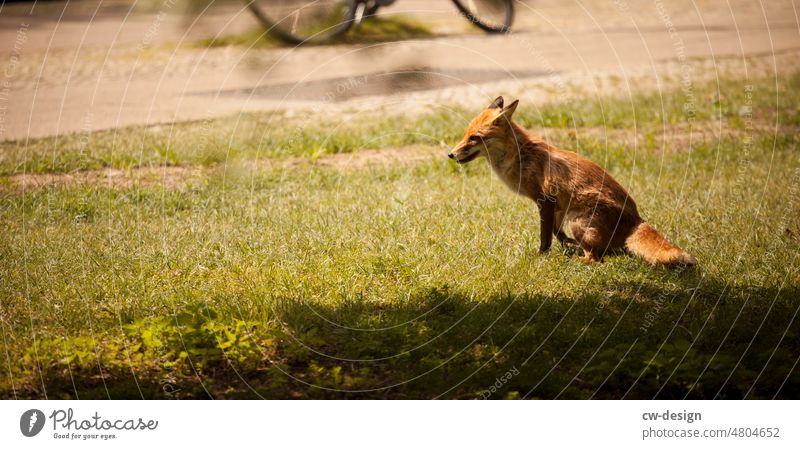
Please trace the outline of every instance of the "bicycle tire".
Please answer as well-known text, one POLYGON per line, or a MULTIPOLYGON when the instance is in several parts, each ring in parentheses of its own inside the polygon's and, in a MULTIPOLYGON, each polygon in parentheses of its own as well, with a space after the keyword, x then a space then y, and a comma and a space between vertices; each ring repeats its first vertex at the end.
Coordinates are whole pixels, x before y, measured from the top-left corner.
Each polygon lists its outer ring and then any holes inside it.
POLYGON ((510 31, 514 18, 513 0, 499 0, 495 2, 503 7, 503 14, 502 23, 493 23, 480 17, 480 14, 470 10, 468 6, 464 4, 464 0, 452 0, 458 9, 472 24, 485 31, 491 33, 505 33, 510 31))
POLYGON ((272 18, 268 12, 264 10, 263 2, 258 0, 243 0, 256 18, 266 30, 269 35, 290 44, 298 45, 324 42, 344 33, 350 28, 353 22, 355 13, 356 1, 345 0, 337 3, 345 7, 340 18, 336 18, 336 22, 329 26, 320 25, 322 29, 317 31, 299 34, 296 30, 292 31, 282 24, 288 20, 288 15, 281 19, 272 18))

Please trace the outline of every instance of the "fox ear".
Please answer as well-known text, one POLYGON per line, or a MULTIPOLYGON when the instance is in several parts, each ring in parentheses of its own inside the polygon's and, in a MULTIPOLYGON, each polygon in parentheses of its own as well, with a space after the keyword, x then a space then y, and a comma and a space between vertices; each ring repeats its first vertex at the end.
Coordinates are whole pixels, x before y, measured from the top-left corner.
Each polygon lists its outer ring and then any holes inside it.
POLYGON ((487 109, 498 109, 503 108, 504 104, 504 99, 502 96, 498 96, 488 107, 487 109))
POLYGON ((520 100, 516 100, 502 110, 498 115, 494 122, 496 122, 502 119, 506 121, 510 121, 518 105, 519 101, 520 100))
POLYGON ((503 109, 503 115, 507 116, 509 118, 512 116, 518 106, 519 100, 516 100, 503 109))

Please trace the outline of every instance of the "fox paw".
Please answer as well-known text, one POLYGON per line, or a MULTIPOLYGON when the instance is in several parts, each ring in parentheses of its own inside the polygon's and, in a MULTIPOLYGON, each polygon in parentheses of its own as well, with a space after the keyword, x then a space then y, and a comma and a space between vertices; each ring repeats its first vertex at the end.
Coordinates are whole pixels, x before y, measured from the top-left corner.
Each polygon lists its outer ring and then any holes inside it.
POLYGON ((603 262, 602 256, 601 258, 599 258, 595 257, 591 252, 588 252, 584 251, 584 255, 578 259, 582 262, 588 264, 592 264, 598 262, 603 262))
POLYGON ((576 243, 568 242, 561 242, 561 246, 563 254, 568 255, 573 255, 578 254, 581 250, 580 246, 576 243))

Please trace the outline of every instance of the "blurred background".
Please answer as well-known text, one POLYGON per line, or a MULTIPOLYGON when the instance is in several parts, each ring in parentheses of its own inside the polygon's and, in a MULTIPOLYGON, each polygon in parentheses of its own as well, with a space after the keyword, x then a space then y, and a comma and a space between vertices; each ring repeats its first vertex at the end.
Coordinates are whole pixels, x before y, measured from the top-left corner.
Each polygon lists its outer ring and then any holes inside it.
POLYGON ((273 110, 291 114, 301 111, 369 111, 382 108, 411 111, 437 102, 462 103, 473 108, 502 92, 538 102, 628 88, 633 84, 659 86, 673 78, 712 79, 722 70, 747 71, 744 57, 765 57, 765 67, 777 70, 794 67, 800 41, 796 10, 792 1, 593 0, 579 1, 533 0, 528 1, 470 0, 457 4, 449 0, 399 0, 375 10, 375 2, 260 0, 254 3, 231 1, 146 0, 89 0, 75 1, 4 2, 0 8, 0 59, 3 65, 2 139, 37 137, 131 125, 193 120, 252 110, 273 110), (473 24, 478 20, 503 28, 506 3, 514 4, 509 33, 488 33, 473 24), (311 35, 311 40, 300 46, 290 38, 293 31, 302 40, 311 35), (344 22, 351 26, 346 31, 335 27, 344 22), (253 5, 265 14, 260 21, 253 5), (479 11, 472 17, 464 11, 479 11))

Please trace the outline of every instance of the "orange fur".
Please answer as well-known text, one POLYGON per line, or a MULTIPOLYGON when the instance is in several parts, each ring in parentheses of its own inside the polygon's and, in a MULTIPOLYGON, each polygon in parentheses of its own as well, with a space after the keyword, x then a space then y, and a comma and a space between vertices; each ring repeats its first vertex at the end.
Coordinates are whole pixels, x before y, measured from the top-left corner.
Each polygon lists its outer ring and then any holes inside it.
POLYGON ((455 146, 449 156, 459 163, 467 163, 479 157, 486 157, 495 173, 514 191, 535 200, 539 208, 542 227, 542 251, 548 250, 554 234, 564 246, 577 244, 583 250, 585 261, 601 261, 604 254, 610 250, 624 248, 652 264, 679 265, 696 265, 694 257, 670 243, 640 217, 635 203, 624 188, 609 174, 595 163, 573 152, 561 150, 543 141, 512 121, 518 100, 504 108, 501 96, 491 105, 472 120, 459 144, 455 146), (563 230, 566 226, 575 240, 570 239, 563 230))

